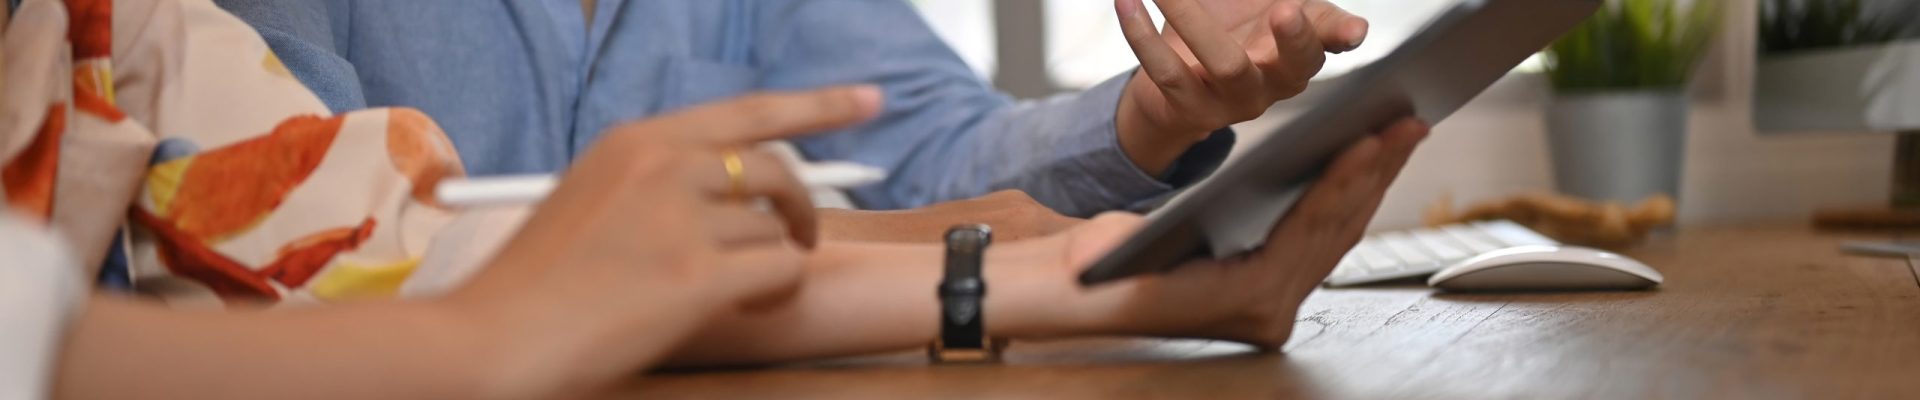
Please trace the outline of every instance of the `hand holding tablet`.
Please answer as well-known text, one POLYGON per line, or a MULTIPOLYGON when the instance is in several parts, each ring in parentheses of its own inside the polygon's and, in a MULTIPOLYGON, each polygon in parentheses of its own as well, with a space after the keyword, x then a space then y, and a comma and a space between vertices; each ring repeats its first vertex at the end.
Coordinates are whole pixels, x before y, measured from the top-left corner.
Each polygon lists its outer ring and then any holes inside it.
POLYGON ((1602 4, 1602 0, 1467 0, 1455 5, 1389 55, 1358 72, 1322 102, 1256 144, 1244 154, 1148 217, 1148 225, 1079 275, 1082 285, 1092 285, 1141 274, 1170 270, 1196 258, 1222 259, 1246 253, 1269 243, 1269 235, 1307 185, 1322 173, 1337 153, 1379 132, 1396 130, 1391 124, 1410 116, 1430 124, 1439 123, 1526 59, 1591 15, 1602 4))

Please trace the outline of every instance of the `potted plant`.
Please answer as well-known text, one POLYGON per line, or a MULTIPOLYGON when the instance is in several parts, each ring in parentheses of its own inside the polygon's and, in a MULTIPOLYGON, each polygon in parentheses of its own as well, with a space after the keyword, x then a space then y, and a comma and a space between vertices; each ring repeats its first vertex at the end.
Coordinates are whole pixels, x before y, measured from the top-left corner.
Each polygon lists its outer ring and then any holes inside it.
POLYGON ((1694 69, 1719 26, 1721 11, 1717 0, 1610 0, 1599 12, 1547 49, 1548 75, 1555 93, 1548 114, 1549 142, 1557 188, 1565 194, 1597 200, 1629 202, 1660 194, 1677 197, 1688 122, 1688 103, 1685 89, 1694 69))

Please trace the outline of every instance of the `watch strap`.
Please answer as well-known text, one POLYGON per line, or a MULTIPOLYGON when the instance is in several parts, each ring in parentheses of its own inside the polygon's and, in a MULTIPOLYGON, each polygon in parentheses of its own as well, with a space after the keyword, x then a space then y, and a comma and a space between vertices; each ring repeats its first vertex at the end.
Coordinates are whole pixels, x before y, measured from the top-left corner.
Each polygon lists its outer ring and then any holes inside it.
POLYGON ((958 225, 949 229, 945 234, 946 251, 943 277, 937 291, 940 302, 940 336, 930 349, 930 356, 937 361, 990 361, 998 358, 999 346, 985 334, 983 305, 988 286, 982 276, 982 265, 986 248, 991 244, 991 230, 987 225, 958 225))

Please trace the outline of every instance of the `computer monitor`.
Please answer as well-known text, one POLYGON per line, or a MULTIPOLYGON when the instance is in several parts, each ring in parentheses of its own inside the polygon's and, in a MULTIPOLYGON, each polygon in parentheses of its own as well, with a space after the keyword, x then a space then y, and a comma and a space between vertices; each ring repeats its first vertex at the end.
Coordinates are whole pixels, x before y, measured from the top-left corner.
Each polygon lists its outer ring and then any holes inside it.
POLYGON ((1755 80, 1753 120, 1760 132, 1920 131, 1920 0, 1758 0, 1762 3, 1758 26, 1760 38, 1755 80))
POLYGON ((1824 211, 1815 216, 1817 224, 1839 227, 1878 226, 1920 226, 1920 0, 1759 0, 1760 12, 1756 26, 1759 35, 1752 115, 1755 128, 1763 134, 1810 132, 1900 132, 1894 152, 1894 177, 1890 190, 1893 209, 1824 211))

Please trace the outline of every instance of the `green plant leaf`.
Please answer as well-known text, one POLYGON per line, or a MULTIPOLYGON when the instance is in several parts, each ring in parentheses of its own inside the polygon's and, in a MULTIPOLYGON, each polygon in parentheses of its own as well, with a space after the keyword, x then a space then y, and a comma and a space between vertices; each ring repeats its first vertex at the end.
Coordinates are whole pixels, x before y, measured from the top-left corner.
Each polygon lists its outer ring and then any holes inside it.
POLYGON ((1562 91, 1590 91, 1653 88, 1677 88, 1685 85, 1694 67, 1718 30, 1721 13, 1719 0, 1694 0, 1686 7, 1681 7, 1680 0, 1611 0, 1593 16, 1547 48, 1549 78, 1556 89, 1562 91))

